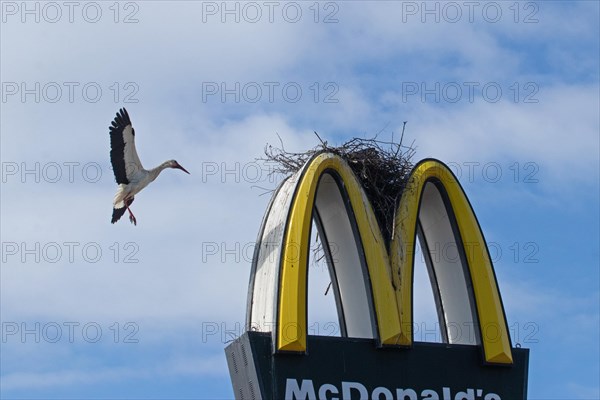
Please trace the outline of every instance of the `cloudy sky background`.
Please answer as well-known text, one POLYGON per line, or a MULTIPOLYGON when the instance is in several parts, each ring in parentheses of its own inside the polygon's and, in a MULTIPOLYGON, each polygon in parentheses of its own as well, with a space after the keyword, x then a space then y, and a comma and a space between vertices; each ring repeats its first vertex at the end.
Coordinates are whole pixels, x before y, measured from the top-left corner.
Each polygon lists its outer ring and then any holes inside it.
MULTIPOLYGON (((0 397, 8 399, 93 398, 232 398, 223 347, 242 330, 252 247, 269 197, 262 188, 273 189, 281 177, 269 177, 269 165, 255 163, 267 143, 278 145, 280 136, 288 150, 301 151, 316 146, 315 130, 332 145, 356 137, 398 138, 406 120, 405 141, 417 147, 416 159, 435 156, 452 166, 471 201, 490 246, 513 340, 530 349, 529 398, 534 399, 599 399, 599 335, 599 7, 597 2, 476 2, 472 9, 462 3, 428 2, 429 15, 421 2, 377 1, 276 3, 272 15, 263 3, 226 3, 233 14, 224 13, 221 2, 157 1, 77 3, 71 11, 61 2, 55 5, 1 1, 1 233, 0 318, 2 322, 0 397), (167 170, 132 205, 139 224, 134 228, 126 219, 113 226, 109 223, 115 185, 108 157, 108 125, 121 106, 128 109, 136 129, 138 152, 146 168, 175 157, 192 175, 167 170)), ((311 265, 309 320, 315 333, 330 334, 336 318, 331 295, 323 296, 328 280, 323 263, 311 265)), ((436 341, 434 308, 423 266, 418 264, 415 319, 423 324, 417 339, 436 341)))

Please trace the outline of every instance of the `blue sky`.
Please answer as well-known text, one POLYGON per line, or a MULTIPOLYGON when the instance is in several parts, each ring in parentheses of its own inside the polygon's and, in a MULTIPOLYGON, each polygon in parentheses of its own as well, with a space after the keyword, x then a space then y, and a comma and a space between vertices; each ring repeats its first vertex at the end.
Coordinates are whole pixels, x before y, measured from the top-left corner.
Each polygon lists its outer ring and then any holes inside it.
MULTIPOLYGON (((269 166, 255 163, 266 143, 278 144, 280 135, 288 150, 301 151, 317 145, 313 130, 334 145, 354 137, 396 138, 407 120, 405 139, 417 146, 416 160, 436 156, 453 168, 473 205, 491 249, 513 341, 530 348, 529 395, 531 399, 600 399, 599 154, 599 7, 597 2, 474 2, 471 8, 463 2, 275 2, 272 11, 263 3, 227 2, 225 13, 222 2, 164 1, 100 2, 51 3, 2 1, 0 50, 1 110, 1 225, 0 318, 2 323, 0 397, 8 399, 108 398, 223 399, 232 397, 223 347, 242 330, 252 247, 269 197, 259 187, 274 188, 279 178, 268 177, 269 166), (115 185, 108 157, 108 125, 121 106, 128 109, 136 129, 138 152, 146 168, 175 157, 192 175, 167 170, 133 204, 139 226, 109 223, 115 185)), ((336 318, 331 296, 322 296, 328 281, 322 263, 312 267, 309 317, 316 333, 328 334, 336 318)), ((435 312, 423 266, 418 264, 415 319, 435 331, 435 312)))

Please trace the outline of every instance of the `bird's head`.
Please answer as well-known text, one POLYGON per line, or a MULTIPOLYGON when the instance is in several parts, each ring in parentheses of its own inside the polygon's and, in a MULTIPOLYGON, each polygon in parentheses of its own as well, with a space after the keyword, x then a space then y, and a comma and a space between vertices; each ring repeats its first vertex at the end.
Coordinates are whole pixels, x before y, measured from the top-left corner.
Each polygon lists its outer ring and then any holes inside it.
POLYGON ((175 160, 171 160, 168 162, 170 168, 179 169, 187 173, 187 174, 191 174, 175 160))

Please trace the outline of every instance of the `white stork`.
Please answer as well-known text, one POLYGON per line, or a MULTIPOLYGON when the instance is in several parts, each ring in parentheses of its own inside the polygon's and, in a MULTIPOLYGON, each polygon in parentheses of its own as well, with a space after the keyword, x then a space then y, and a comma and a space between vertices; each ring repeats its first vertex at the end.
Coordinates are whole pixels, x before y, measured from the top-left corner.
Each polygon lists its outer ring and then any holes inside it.
POLYGON ((121 108, 109 128, 111 145, 110 157, 116 181, 120 185, 114 197, 111 223, 117 222, 122 216, 126 210, 129 211, 129 219, 135 226, 137 223, 136 219, 130 209, 130 206, 134 200, 134 196, 156 179, 159 174, 166 168, 175 168, 180 169, 189 174, 177 161, 173 160, 166 161, 155 168, 148 170, 144 169, 138 156, 135 146, 135 132, 133 128, 128 114, 125 108, 121 108))

